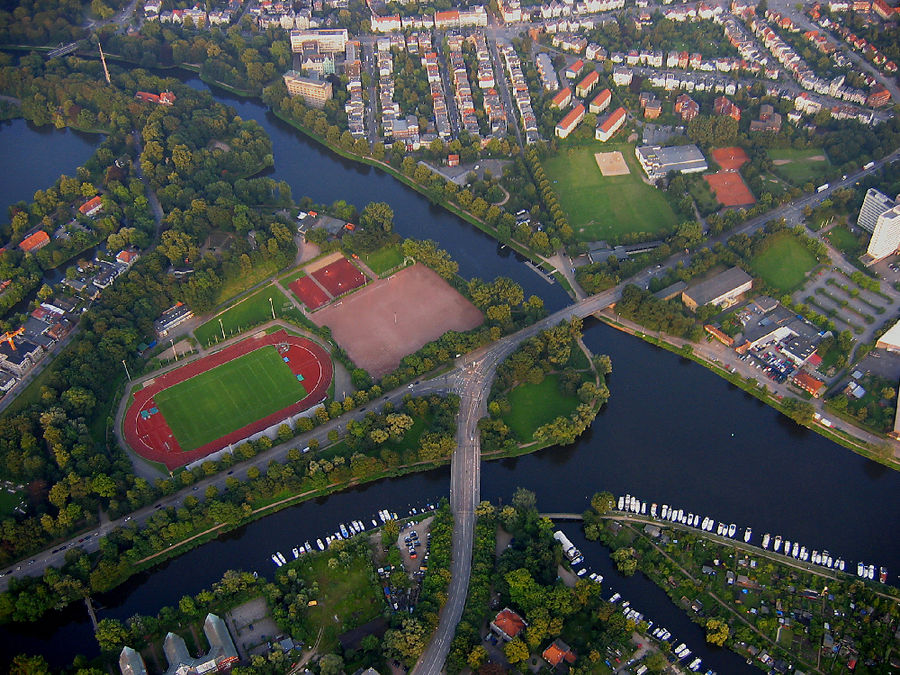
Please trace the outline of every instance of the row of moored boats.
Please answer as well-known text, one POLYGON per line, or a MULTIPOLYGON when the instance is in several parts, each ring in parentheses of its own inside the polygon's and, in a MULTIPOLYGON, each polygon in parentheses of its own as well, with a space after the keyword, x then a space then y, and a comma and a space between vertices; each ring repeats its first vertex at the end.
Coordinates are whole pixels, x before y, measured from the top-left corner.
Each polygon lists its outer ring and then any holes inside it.
MULTIPOLYGON (((316 539, 315 546, 319 551, 324 551, 331 546, 333 542, 353 537, 365 531, 367 526, 360 520, 352 520, 347 523, 340 523, 336 531, 324 537, 316 539)), ((398 520, 398 514, 387 509, 382 509, 377 512, 377 518, 371 518, 372 528, 379 527, 379 522, 383 524, 393 520, 398 520)), ((292 549, 293 558, 297 559, 302 555, 314 551, 314 547, 308 540, 292 549)), ((276 566, 280 567, 287 562, 287 557, 278 550, 270 556, 276 566)), ((409 512, 410 517, 435 510, 435 504, 428 504, 423 508, 412 508, 409 512)))
MULTIPOLYGON (((738 533, 738 526, 734 523, 728 524, 700 514, 694 514, 666 504, 648 503, 628 494, 618 497, 617 506, 619 511, 641 515, 648 515, 654 519, 677 523, 729 538, 735 538, 738 533)), ((798 542, 784 539, 779 535, 772 536, 766 532, 761 539, 761 547, 767 550, 771 547, 774 552, 806 562, 843 572, 846 568, 846 563, 842 558, 831 555, 828 550, 809 549, 798 542)), ((866 579, 875 579, 875 565, 859 562, 857 566, 857 576, 866 579)), ((752 543, 752 529, 748 527, 743 530, 741 537, 745 543, 752 543)), ((882 583, 886 583, 888 574, 886 568, 882 566, 879 571, 878 578, 882 583)))

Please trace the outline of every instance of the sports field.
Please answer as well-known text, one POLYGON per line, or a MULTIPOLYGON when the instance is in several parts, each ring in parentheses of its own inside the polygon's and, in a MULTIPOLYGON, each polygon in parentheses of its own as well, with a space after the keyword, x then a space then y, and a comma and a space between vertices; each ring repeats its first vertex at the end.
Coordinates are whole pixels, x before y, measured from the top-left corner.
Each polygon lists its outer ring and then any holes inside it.
POLYGON ((641 232, 656 236, 673 229, 677 223, 677 218, 662 193, 642 180, 643 174, 634 155, 634 145, 625 143, 615 144, 597 142, 575 148, 563 150, 544 160, 543 165, 577 238, 582 241, 615 240, 626 233, 641 232), (620 151, 630 171, 629 175, 603 176, 595 158, 595 153, 620 151))
POLYGON ((719 202, 726 207, 751 205, 755 203, 755 199, 739 173, 734 170, 728 170, 702 176, 715 194, 719 202))
POLYGON ((290 288, 296 297, 311 310, 314 310, 328 302, 330 298, 309 276, 305 276, 291 282, 290 288))
POLYGON ((183 451, 190 451, 288 406, 306 397, 306 391, 274 346, 265 346, 159 392, 153 399, 172 431, 183 451))
POLYGON ((770 286, 784 292, 789 292, 800 286, 805 281, 807 273, 817 265, 816 257, 795 237, 786 231, 773 236, 765 249, 753 257, 751 261, 753 275, 761 278, 770 286))
POLYGON ((768 149, 769 156, 773 161, 775 173, 796 186, 801 186, 808 182, 817 183, 824 178, 831 166, 822 148, 798 149, 789 148, 779 149, 768 149))
POLYGON ((204 347, 221 340, 223 328, 226 336, 231 337, 249 328, 272 318, 273 307, 277 316, 280 311, 291 306, 289 301, 281 290, 272 285, 268 285, 200 326, 194 332, 194 336, 204 347))

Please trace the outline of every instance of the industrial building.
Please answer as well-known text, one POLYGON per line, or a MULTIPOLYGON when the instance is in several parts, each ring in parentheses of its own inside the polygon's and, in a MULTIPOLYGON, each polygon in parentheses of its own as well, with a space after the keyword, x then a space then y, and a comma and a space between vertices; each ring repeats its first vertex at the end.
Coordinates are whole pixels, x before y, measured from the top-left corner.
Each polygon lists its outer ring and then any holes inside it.
POLYGON ((731 306, 741 295, 751 289, 753 279, 748 274, 738 267, 733 267, 682 292, 682 300, 686 307, 693 311, 702 306, 712 304, 723 308, 731 306))
POLYGON ((655 181, 666 176, 669 172, 692 173, 702 172, 708 169, 707 163, 702 153, 696 145, 689 145, 665 147, 651 145, 638 147, 635 150, 636 157, 649 179, 655 181))

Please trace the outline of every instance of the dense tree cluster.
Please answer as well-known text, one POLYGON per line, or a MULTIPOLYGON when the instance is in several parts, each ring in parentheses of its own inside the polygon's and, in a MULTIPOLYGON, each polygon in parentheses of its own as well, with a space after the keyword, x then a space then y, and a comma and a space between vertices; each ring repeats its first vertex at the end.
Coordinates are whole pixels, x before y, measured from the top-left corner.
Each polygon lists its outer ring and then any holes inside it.
POLYGON ((85 23, 90 18, 107 19, 127 4, 124 0, 27 0, 21 2, 5 3, 0 11, 0 42, 5 44, 52 45, 56 43, 67 43, 84 37, 87 33, 85 23))

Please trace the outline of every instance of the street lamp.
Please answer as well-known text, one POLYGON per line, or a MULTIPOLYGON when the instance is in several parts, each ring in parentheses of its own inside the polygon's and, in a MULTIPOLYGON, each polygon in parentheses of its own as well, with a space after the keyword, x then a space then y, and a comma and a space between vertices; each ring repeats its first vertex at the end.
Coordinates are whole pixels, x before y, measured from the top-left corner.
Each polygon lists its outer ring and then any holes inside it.
POLYGON ((176 361, 178 360, 177 353, 174 343, 174 339, 170 339, 170 341, 172 348, 173 354, 176 361))
POLYGON ((272 297, 269 297, 270 306, 273 318, 274 321, 276 319, 272 297))
POLYGON ((128 370, 127 365, 124 359, 123 358, 122 363, 124 367, 129 381, 131 381, 131 379, 130 374, 128 370))
POLYGON ((220 325, 220 328, 222 333, 223 341, 226 339, 224 329, 223 323, 221 318, 219 318, 218 321, 220 325))

